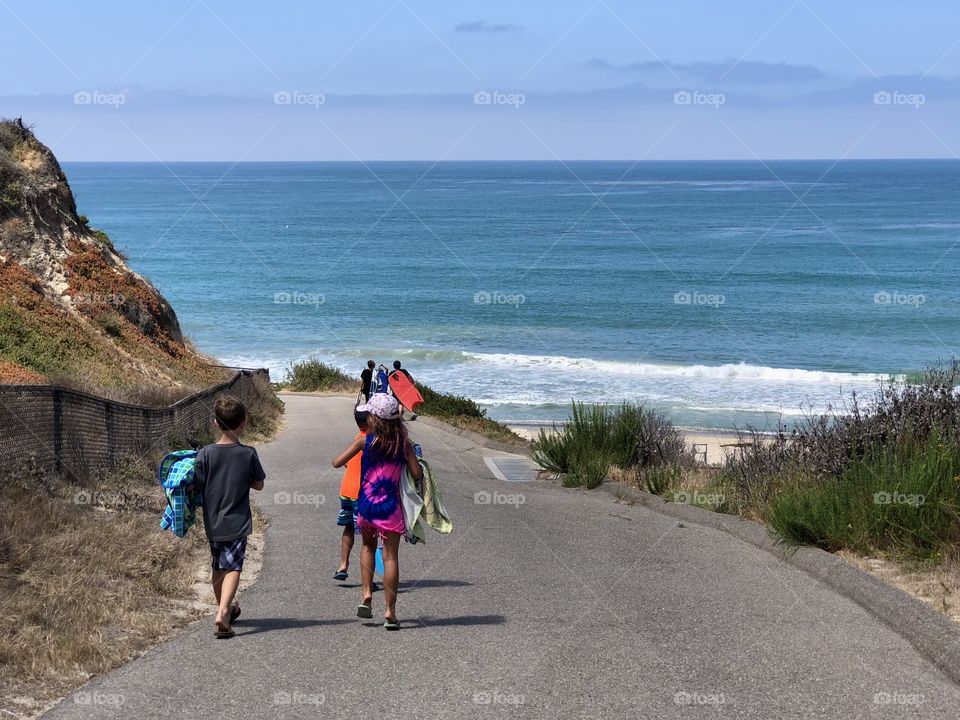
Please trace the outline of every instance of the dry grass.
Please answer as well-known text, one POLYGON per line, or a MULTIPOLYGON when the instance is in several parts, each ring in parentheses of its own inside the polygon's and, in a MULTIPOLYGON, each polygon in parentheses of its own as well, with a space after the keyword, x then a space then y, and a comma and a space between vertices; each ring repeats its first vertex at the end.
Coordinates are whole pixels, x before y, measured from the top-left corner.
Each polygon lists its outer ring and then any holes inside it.
MULTIPOLYGON (((201 521, 181 540, 158 528, 164 504, 162 492, 156 483, 153 463, 130 457, 121 470, 104 474, 80 486, 58 481, 28 470, 0 484, 0 715, 28 718, 95 676, 120 665, 209 611, 208 552, 201 521)), ((262 545, 263 514, 255 513, 258 536, 250 542, 254 554, 262 545)), ((244 585, 254 578, 257 559, 252 558, 244 585)))
POLYGON ((263 376, 254 376, 254 386, 257 391, 257 396, 246 403, 249 415, 249 422, 245 434, 245 442, 253 444, 270 441, 284 428, 284 404, 277 396, 269 382, 263 376))
POLYGON ((850 564, 911 595, 925 603, 935 610, 946 615, 955 622, 960 622, 960 562, 956 559, 947 559, 937 563, 909 564, 882 557, 863 557, 849 551, 844 550, 837 553, 850 564))
POLYGON ((506 426, 502 424, 485 417, 478 417, 462 415, 437 418, 443 422, 463 430, 475 432, 495 441, 515 445, 519 448, 529 446, 529 442, 515 433, 506 426))

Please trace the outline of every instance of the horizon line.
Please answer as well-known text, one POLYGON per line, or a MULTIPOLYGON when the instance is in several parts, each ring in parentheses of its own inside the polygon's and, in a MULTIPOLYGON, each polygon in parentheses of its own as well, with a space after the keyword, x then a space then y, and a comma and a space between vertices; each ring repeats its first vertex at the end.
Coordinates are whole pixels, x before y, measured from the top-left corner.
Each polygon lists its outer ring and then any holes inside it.
POLYGON ((604 159, 526 159, 522 158, 500 159, 479 159, 437 160, 417 158, 405 159, 355 159, 351 160, 319 159, 293 160, 285 159, 249 160, 234 161, 229 159, 199 160, 171 159, 135 160, 99 160, 58 158, 59 163, 108 164, 145 164, 160 165, 172 163, 252 165, 278 163, 291 164, 352 164, 361 165, 367 163, 421 163, 437 165, 446 165, 467 163, 484 164, 509 163, 566 164, 577 163, 632 163, 636 165, 664 163, 739 163, 760 164, 774 162, 830 162, 840 164, 862 162, 960 162, 960 158, 953 156, 937 157, 880 157, 858 158, 797 158, 785 157, 763 158, 673 158, 636 160, 632 158, 604 159))

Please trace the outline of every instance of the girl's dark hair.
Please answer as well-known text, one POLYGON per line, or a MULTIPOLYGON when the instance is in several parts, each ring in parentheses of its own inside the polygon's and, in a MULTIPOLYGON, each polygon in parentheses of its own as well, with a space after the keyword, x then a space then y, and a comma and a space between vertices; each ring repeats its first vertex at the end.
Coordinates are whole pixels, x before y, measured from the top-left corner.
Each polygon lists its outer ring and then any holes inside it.
POLYGON ((408 440, 408 434, 403 420, 399 418, 389 420, 381 418, 371 413, 369 417, 370 426, 374 436, 373 442, 388 458, 401 457, 405 453, 408 440))

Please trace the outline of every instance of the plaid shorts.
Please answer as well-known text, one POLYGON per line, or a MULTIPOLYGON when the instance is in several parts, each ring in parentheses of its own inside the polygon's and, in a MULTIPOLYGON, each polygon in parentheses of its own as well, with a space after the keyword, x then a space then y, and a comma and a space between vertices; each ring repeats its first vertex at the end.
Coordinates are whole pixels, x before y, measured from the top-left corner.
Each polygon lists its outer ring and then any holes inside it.
POLYGON ((247 543, 247 537, 226 541, 209 541, 212 558, 212 570, 217 571, 242 571, 247 543))
POLYGON ((337 520, 337 526, 351 527, 356 526, 358 505, 358 500, 349 498, 344 496, 340 496, 340 509, 337 520))

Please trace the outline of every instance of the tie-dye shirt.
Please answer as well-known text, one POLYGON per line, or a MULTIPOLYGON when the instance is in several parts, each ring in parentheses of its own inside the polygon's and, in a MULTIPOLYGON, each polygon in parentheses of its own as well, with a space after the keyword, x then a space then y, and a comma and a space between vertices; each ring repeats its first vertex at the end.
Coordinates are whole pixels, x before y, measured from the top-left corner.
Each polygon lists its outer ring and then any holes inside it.
POLYGON ((398 457, 388 457, 374 442, 374 434, 367 434, 362 459, 361 482, 358 503, 358 522, 361 529, 374 530, 380 533, 403 533, 405 529, 402 507, 400 501, 400 482, 407 463, 402 452, 398 457))

